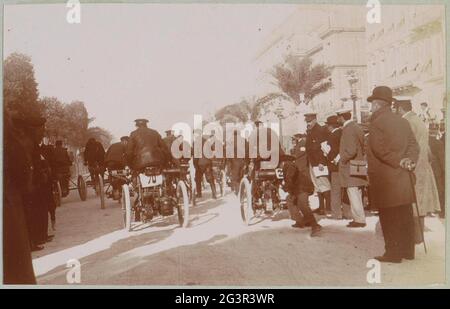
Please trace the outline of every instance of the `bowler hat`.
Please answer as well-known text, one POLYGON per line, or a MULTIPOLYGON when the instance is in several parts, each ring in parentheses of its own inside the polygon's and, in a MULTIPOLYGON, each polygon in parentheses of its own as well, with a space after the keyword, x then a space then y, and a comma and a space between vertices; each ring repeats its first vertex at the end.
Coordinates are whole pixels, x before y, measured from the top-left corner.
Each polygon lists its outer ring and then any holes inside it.
POLYGON ((392 93, 392 89, 386 86, 377 86, 379 87, 375 87, 372 92, 372 95, 367 98, 367 101, 371 102, 376 99, 379 100, 385 101, 387 103, 391 104, 394 99, 393 100, 392 93))

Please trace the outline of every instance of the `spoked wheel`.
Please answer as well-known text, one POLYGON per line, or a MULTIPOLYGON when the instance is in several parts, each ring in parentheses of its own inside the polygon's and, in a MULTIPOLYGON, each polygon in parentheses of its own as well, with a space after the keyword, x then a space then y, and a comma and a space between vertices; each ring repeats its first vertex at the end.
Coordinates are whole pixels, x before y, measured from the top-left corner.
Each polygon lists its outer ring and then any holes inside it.
POLYGON ((123 222, 124 228, 125 230, 130 232, 132 230, 131 227, 132 214, 131 207, 131 202, 129 188, 127 184, 122 185, 122 196, 121 201, 123 217, 123 222))
POLYGON ((247 178, 243 178, 240 184, 239 195, 240 205, 241 215, 243 222, 247 225, 249 225, 251 219, 254 215, 253 209, 252 206, 252 200, 251 185, 248 179, 247 178))
POLYGON ((190 187, 191 196, 192 206, 196 206, 197 204, 196 197, 197 193, 195 181, 195 176, 194 169, 193 167, 189 169, 190 187))
POLYGON ((191 198, 192 206, 196 206, 197 205, 196 196, 197 194, 196 189, 194 185, 191 185, 190 190, 191 194, 191 198))
POLYGON ((84 179, 80 174, 77 179, 77 187, 80 198, 82 201, 86 201, 87 197, 87 188, 86 183, 84 179))
POLYGON ((187 189, 185 184, 183 181, 179 181, 177 187, 177 212, 179 223, 181 227, 185 228, 188 226, 189 222, 189 199, 187 189))
POLYGON ((61 186, 59 181, 55 181, 54 183, 53 181, 52 187, 53 199, 56 207, 60 207, 61 205, 62 195, 62 191, 61 186))
POLYGON ((220 187, 220 192, 222 198, 225 194, 226 190, 226 184, 227 186, 226 179, 226 175, 224 170, 222 170, 220 174, 220 178, 221 178, 219 183, 220 187))
POLYGON ((104 181, 102 176, 101 178, 100 174, 97 179, 97 191, 100 198, 101 209, 105 209, 105 196, 104 181))

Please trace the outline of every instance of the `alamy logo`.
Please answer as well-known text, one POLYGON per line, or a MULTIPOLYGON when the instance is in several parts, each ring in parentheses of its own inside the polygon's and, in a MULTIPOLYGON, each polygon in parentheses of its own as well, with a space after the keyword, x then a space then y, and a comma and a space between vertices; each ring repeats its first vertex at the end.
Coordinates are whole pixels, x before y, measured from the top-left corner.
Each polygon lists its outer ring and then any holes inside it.
POLYGON ((379 0, 368 0, 366 7, 370 9, 367 13, 366 18, 367 22, 370 24, 378 23, 377 24, 381 23, 381 5, 379 0))
POLYGON ((81 22, 81 5, 79 1, 77 0, 68 0, 66 6, 70 10, 67 12, 66 19, 69 24, 80 24, 81 22))
POLYGON ((67 283, 72 284, 77 284, 81 283, 81 263, 76 259, 71 259, 66 263, 66 267, 69 268, 68 273, 67 271, 66 277, 67 283))
POLYGON ((374 259, 371 259, 367 261, 366 267, 370 269, 367 273, 366 279, 368 284, 377 284, 381 283, 381 264, 378 260, 374 259))

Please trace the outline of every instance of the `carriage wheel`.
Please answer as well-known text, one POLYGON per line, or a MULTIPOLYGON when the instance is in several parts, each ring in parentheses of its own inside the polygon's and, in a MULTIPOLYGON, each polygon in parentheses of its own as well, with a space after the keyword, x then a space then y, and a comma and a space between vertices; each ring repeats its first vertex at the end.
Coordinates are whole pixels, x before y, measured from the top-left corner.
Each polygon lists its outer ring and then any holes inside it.
POLYGON ((226 190, 226 175, 224 170, 222 170, 220 176, 221 177, 221 181, 219 182, 220 186, 220 191, 222 198, 225 194, 226 190))
POLYGON ((196 194, 197 194, 195 186, 191 186, 191 194, 192 206, 196 206, 197 204, 196 198, 196 194))
POLYGON ((131 227, 132 214, 131 207, 131 202, 129 188, 127 184, 122 185, 122 196, 121 201, 123 217, 123 221, 124 229, 130 232, 132 230, 131 227))
POLYGON ((53 182, 52 187, 53 199, 56 207, 60 207, 61 206, 62 192, 61 186, 59 181, 55 181, 57 182, 53 182))
POLYGON ((249 225, 250 221, 253 216, 252 201, 251 184, 247 178, 243 178, 240 184, 239 195, 241 214, 242 219, 245 224, 249 225))
POLYGON ((183 181, 179 181, 177 187, 177 211, 179 223, 181 227, 185 228, 188 226, 189 222, 189 199, 186 186, 184 182, 183 181))
POLYGON ((191 192, 192 206, 196 206, 197 204, 196 197, 197 193, 195 181, 195 177, 194 168, 190 168, 189 173, 190 191, 191 192))
POLYGON ((100 197, 100 199, 101 209, 105 209, 105 195, 104 182, 103 177, 99 176, 98 179, 98 194, 100 197))
POLYGON ((84 179, 81 175, 79 175, 77 181, 77 187, 80 198, 82 201, 86 201, 87 197, 87 190, 86 183, 84 179))

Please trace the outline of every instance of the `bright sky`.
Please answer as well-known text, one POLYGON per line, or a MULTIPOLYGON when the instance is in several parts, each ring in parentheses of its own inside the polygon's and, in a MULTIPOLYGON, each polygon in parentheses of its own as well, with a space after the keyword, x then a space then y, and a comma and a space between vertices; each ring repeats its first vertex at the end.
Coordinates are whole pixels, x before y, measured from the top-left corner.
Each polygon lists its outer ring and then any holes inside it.
POLYGON ((290 5, 235 5, 197 4, 170 5, 154 4, 113 4, 105 5, 81 4, 81 24, 69 24, 66 20, 67 9, 64 4, 40 5, 6 5, 4 13, 4 57, 13 52, 20 52, 31 56, 41 96, 55 96, 64 102, 79 100, 85 102, 90 116, 97 118, 93 124, 106 128, 117 138, 132 131, 134 118, 149 118, 151 127, 162 131, 178 121, 193 122, 193 113, 207 114, 224 105, 237 102, 243 97, 254 95, 257 88, 255 64, 252 60, 271 31, 292 13, 297 7, 290 5))

